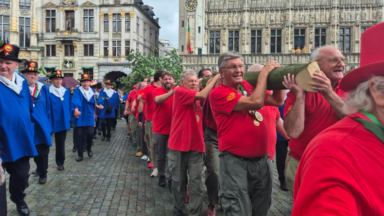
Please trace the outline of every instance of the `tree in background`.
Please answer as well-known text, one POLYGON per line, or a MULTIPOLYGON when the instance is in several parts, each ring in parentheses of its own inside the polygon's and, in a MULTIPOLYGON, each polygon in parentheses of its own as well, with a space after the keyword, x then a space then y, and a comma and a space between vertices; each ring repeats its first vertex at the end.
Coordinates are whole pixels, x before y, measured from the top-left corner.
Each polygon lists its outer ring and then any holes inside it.
MULTIPOLYGON (((149 54, 144 55, 140 52, 136 52, 132 49, 130 55, 125 59, 129 62, 125 67, 132 69, 131 73, 126 76, 127 77, 122 77, 118 79, 124 86, 124 92, 129 92, 135 84, 136 85, 139 81, 143 81, 144 78, 153 76, 157 70, 171 71, 175 76, 175 80, 179 80, 183 69, 182 61, 177 54, 176 50, 174 50, 170 53, 166 53, 166 57, 154 57, 153 55, 149 54)), ((150 53, 152 53, 158 48, 152 47, 150 53)))

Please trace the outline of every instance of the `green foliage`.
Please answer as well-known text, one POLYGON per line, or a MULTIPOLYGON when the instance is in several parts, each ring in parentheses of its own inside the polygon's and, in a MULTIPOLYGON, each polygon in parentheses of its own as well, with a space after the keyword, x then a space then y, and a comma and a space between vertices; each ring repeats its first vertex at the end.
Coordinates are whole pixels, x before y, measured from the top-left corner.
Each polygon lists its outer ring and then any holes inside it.
MULTIPOLYGON (((136 52, 132 49, 130 55, 126 59, 129 63, 125 67, 132 69, 132 72, 125 77, 122 77, 117 80, 124 84, 124 92, 128 92, 134 88, 131 88, 140 81, 144 81, 144 78, 153 76, 157 70, 162 70, 171 72, 175 75, 175 80, 179 80, 183 69, 182 61, 177 54, 176 50, 173 50, 171 53, 167 54, 165 58, 161 57, 155 57, 150 54, 143 55, 141 52, 136 52)), ((157 48, 154 47, 150 49, 152 54, 157 48)))

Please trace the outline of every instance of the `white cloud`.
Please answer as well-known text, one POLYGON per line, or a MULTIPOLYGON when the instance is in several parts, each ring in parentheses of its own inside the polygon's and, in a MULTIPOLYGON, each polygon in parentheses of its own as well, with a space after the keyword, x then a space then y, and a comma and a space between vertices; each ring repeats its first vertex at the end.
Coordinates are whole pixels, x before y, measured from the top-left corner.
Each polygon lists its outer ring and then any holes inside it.
POLYGON ((179 31, 178 33, 179 7, 179 1, 177 0, 168 0, 164 1, 160 0, 143 0, 143 3, 151 6, 154 7, 155 18, 159 17, 160 32, 159 39, 166 39, 171 41, 172 45, 176 48, 178 48, 178 39, 179 31))

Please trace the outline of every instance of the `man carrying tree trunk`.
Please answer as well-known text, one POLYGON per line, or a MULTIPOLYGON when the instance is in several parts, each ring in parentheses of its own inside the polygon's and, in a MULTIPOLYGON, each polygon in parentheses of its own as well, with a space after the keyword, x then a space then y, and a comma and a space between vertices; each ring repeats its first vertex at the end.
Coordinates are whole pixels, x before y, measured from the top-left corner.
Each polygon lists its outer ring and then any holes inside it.
POLYGON ((231 52, 227 52, 220 55, 218 63, 219 71, 222 78, 221 85, 212 90, 209 98, 211 105, 212 113, 217 125, 217 131, 219 140, 220 162, 219 182, 220 182, 219 196, 225 215, 267 215, 271 202, 272 181, 268 164, 268 129, 261 113, 256 110, 262 109, 264 105, 275 106, 279 106, 283 105, 285 90, 277 90, 271 95, 266 95, 267 79, 270 72, 275 68, 280 66, 276 61, 266 62, 264 67, 260 73, 255 88, 244 80, 244 66, 241 54, 231 52))
POLYGON ((157 177, 158 173, 157 164, 157 157, 156 152, 154 148, 152 137, 152 133, 153 121, 152 123, 154 109, 155 107, 154 94, 154 90, 158 88, 162 87, 162 80, 161 76, 165 72, 160 70, 155 73, 154 78, 154 83, 150 85, 145 88, 140 100, 138 109, 139 115, 139 125, 144 123, 142 116, 144 110, 146 118, 145 125, 145 133, 146 139, 148 142, 149 151, 149 155, 151 162, 153 165, 153 171, 150 176, 153 177, 157 177), (142 109, 144 108, 144 104, 146 104, 146 110, 142 109))
POLYGON ((305 92, 302 88, 295 84, 294 76, 289 74, 284 79, 283 85, 291 91, 287 95, 284 113, 285 118, 284 125, 288 135, 291 139, 289 143, 289 147, 290 151, 286 159, 285 176, 286 182, 291 193, 293 195, 295 175, 301 158, 308 144, 315 136, 341 119, 346 115, 342 110, 344 103, 341 98, 346 95, 339 87, 340 80, 343 78, 346 60, 338 49, 331 47, 324 47, 316 50, 310 55, 310 61, 316 61, 321 69, 322 73, 316 73, 311 77, 314 81, 309 83, 316 92, 305 92))
POLYGON ((197 75, 195 71, 188 69, 181 74, 181 86, 174 90, 173 112, 171 127, 168 145, 169 149, 168 158, 168 164, 170 172, 172 175, 172 188, 174 208, 174 216, 181 216, 186 194, 186 184, 189 179, 190 196, 189 203, 190 211, 189 216, 197 216, 201 214, 203 207, 203 192, 201 174, 203 170, 203 162, 202 155, 205 150, 204 146, 202 124, 202 115, 201 111, 200 100, 207 98, 209 93, 221 76, 217 74, 208 85, 202 91, 197 92, 198 86, 197 75), (187 173, 190 178, 187 180, 187 173))

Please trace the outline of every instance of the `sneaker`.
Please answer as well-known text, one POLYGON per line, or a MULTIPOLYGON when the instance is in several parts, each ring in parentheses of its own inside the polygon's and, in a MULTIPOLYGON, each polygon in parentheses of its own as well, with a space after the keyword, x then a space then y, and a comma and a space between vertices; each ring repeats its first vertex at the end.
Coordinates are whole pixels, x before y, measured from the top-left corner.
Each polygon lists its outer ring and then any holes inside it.
POLYGON ((158 169, 156 168, 154 169, 153 170, 151 174, 152 179, 153 178, 158 176, 158 169))
POLYGON ((144 161, 145 161, 149 158, 148 157, 147 155, 143 155, 141 159, 144 161))
POLYGON ((135 154, 136 157, 140 157, 143 156, 143 153, 140 151, 135 154))
POLYGON ((209 205, 207 211, 207 216, 216 216, 216 210, 215 205, 209 205))
POLYGON ((147 160, 148 164, 150 162, 150 158, 148 156, 147 160))
POLYGON ((148 165, 148 168, 153 168, 153 163, 151 161, 148 165))

